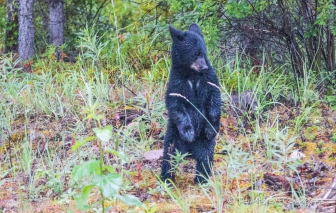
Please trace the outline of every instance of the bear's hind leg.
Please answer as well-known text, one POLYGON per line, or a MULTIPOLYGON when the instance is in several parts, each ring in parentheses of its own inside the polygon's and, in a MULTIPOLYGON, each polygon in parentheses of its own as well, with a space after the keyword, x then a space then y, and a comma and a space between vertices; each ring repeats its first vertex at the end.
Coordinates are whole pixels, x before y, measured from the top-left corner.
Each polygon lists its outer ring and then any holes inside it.
POLYGON ((206 183, 207 181, 207 180, 211 174, 211 170, 213 163, 213 159, 209 156, 204 159, 201 160, 197 160, 196 169, 196 175, 194 179, 194 183, 199 184, 206 183))
POLYGON ((162 165, 161 172, 161 179, 164 181, 168 179, 172 179, 170 180, 174 181, 175 177, 173 170, 172 172, 171 159, 172 159, 171 155, 174 155, 176 151, 174 150, 176 150, 174 138, 172 132, 172 128, 168 125, 167 131, 165 136, 164 145, 164 149, 162 165))
POLYGON ((164 154, 162 163, 161 178, 164 181, 168 179, 171 179, 174 183, 175 176, 174 172, 170 169, 172 169, 171 162, 171 155, 175 153, 175 148, 173 143, 166 148, 165 146, 164 150, 164 154))
POLYGON ((193 153, 197 162, 196 165, 196 175, 194 179, 194 183, 206 183, 208 178, 212 174, 211 169, 213 164, 213 160, 214 150, 215 141, 214 139, 210 141, 204 141, 200 146, 196 146, 193 153))

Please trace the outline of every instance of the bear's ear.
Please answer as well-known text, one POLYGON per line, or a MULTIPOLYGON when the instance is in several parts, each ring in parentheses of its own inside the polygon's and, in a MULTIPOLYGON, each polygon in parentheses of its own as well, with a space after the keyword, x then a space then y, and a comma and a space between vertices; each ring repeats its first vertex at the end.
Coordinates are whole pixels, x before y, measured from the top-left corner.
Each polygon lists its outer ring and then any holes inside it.
POLYGON ((170 25, 169 26, 169 30, 172 38, 175 39, 175 38, 181 41, 184 39, 185 35, 186 34, 182 31, 176 29, 170 25))
POLYGON ((200 28, 197 24, 194 23, 190 25, 188 30, 193 32, 201 36, 202 38, 203 36, 203 35, 200 28))

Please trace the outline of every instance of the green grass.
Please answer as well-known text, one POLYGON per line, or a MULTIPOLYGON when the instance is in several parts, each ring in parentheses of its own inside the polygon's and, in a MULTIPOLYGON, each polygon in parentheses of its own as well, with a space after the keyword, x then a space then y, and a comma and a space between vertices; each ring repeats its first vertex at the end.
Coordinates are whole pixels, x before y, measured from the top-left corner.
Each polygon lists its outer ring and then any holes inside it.
POLYGON ((94 211, 100 211, 104 208, 121 211, 152 212, 156 210, 192 212, 197 209, 236 212, 260 212, 287 211, 285 198, 292 202, 300 202, 300 206, 295 208, 308 209, 307 198, 304 186, 291 196, 286 195, 285 190, 272 191, 263 184, 255 186, 258 181, 262 180, 265 173, 275 173, 282 177, 298 177, 296 168, 304 161, 290 159, 290 154, 296 149, 300 131, 311 121, 311 115, 319 114, 319 104, 323 101, 318 98, 313 72, 307 71, 303 79, 297 80, 282 67, 271 71, 265 66, 247 68, 237 55, 234 62, 219 60, 214 62, 220 81, 222 96, 224 101, 222 119, 229 123, 223 127, 218 136, 212 177, 208 184, 200 186, 192 184, 193 173, 185 173, 181 167, 175 184, 169 187, 157 180, 161 165, 141 160, 144 152, 162 147, 167 118, 164 101, 164 96, 170 65, 170 55, 153 53, 153 57, 143 56, 141 47, 135 54, 140 59, 132 64, 128 60, 130 47, 114 36, 110 42, 105 42, 87 28, 79 36, 82 52, 78 57, 76 63, 56 62, 52 54, 53 46, 42 56, 34 61, 32 74, 21 72, 16 66, 16 62, 11 55, 3 55, 0 62, 4 67, 0 71, 0 131, 0 155, 3 160, 1 166, 4 176, 0 176, 0 187, 13 197, 20 196, 20 205, 16 206, 16 211, 22 211, 24 207, 34 208, 30 202, 35 201, 41 206, 54 204, 64 211, 76 209, 73 203, 78 193, 82 192, 82 198, 88 199, 90 206, 84 206, 94 211), (94 168, 79 181, 79 178, 70 178, 76 165, 83 165, 91 159, 100 159, 99 169, 103 165, 122 177, 118 195, 132 195, 143 197, 142 206, 125 205, 122 198, 93 189, 90 193, 84 190, 91 183, 90 175, 94 168), (102 128, 110 125, 114 126, 107 141, 99 139, 84 140, 95 135, 95 128, 102 128), (288 106, 280 100, 292 101, 292 106, 300 113, 284 121, 282 110, 288 106), (257 108, 252 112, 241 99, 248 89, 257 108), (70 150, 76 141, 86 141, 78 150, 70 150), (129 115, 135 114, 134 119, 125 123, 122 117, 125 113, 129 115), (18 189, 9 190, 8 184, 17 184, 18 189), (233 99, 233 94, 238 96, 238 106, 233 99), (248 205, 251 200, 263 201, 248 205), (227 155, 218 154, 225 150, 227 155), (123 162, 124 156, 128 158, 127 162, 123 162))

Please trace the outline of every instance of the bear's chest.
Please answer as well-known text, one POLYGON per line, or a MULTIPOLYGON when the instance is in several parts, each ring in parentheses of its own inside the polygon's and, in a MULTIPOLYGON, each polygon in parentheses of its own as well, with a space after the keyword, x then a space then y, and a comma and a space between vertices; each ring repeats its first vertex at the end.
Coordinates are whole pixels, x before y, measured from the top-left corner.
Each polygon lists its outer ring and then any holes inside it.
POLYGON ((188 87, 186 95, 189 100, 193 103, 199 107, 203 106, 205 103, 207 99, 208 95, 208 86, 204 80, 205 79, 197 78, 190 78, 186 80, 187 89, 188 87))
POLYGON ((197 80, 193 79, 188 79, 187 82, 189 89, 190 90, 197 93, 200 87, 201 81, 200 79, 195 79, 197 80))

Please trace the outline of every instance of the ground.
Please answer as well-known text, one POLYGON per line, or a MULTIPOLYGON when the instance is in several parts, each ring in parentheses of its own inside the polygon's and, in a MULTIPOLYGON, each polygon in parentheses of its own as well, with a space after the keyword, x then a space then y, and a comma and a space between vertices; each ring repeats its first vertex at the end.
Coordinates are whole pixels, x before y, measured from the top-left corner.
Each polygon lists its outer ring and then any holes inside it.
MULTIPOLYGON (((177 191, 183 194, 187 206, 191 212, 216 212, 216 205, 221 206, 214 201, 217 194, 215 189, 222 190, 223 209, 227 211, 255 212, 262 211, 268 212, 281 211, 307 212, 314 207, 316 211, 325 212, 327 208, 335 208, 334 203, 328 204, 327 200, 335 200, 335 189, 329 187, 334 187, 335 162, 334 158, 336 153, 335 132, 336 112, 326 103, 321 102, 314 108, 304 108, 310 112, 302 111, 301 106, 283 105, 268 108, 262 115, 269 118, 261 120, 260 137, 252 137, 255 131, 256 120, 245 119, 244 126, 240 128, 239 119, 244 120, 244 116, 236 117, 225 108, 221 120, 221 126, 217 141, 214 168, 215 174, 210 182, 210 186, 202 187, 193 184, 194 170, 194 163, 182 163, 182 167, 178 171, 176 182, 177 191), (274 123, 288 128, 282 136, 285 150, 292 139, 295 144, 284 153, 288 159, 277 159, 276 156, 281 154, 281 144, 277 144, 276 138, 269 143, 265 142, 270 135, 277 134, 274 123), (267 159, 265 144, 275 147, 272 159, 267 159), (300 153, 300 160, 293 162, 292 150, 297 150, 296 154, 300 153), (229 174, 229 169, 237 169, 237 175, 229 174), (245 162, 246 166, 233 165, 239 161, 245 162), (257 203, 268 200, 273 201, 266 205, 257 203), (253 158, 246 157, 245 153, 249 153, 253 158), (317 205, 312 205, 314 198, 317 205), (219 182, 221 186, 213 187, 219 182)), ((73 129, 76 125, 77 120, 75 115, 70 114, 58 119, 46 115, 40 114, 28 118, 29 125, 25 125, 26 120, 24 115, 18 116, 11 124, 11 133, 8 140, 2 143, 0 156, 2 172, 0 178, 0 208, 2 212, 63 212, 68 211, 77 212, 73 199, 73 194, 68 191, 75 189, 70 180, 70 171, 65 175, 59 174, 62 170, 59 166, 66 168, 68 161, 74 160, 75 153, 70 148, 79 137, 73 129), (16 148, 22 141, 26 134, 32 143, 31 151, 33 155, 31 167, 27 164, 27 171, 11 168, 19 168, 25 161, 19 160, 18 155, 25 157, 24 152, 16 148), (49 170, 43 173, 40 168, 49 170), (51 158, 45 161, 41 158, 51 158)), ((136 119, 142 116, 143 112, 137 108, 127 107, 126 112, 132 115, 127 121, 125 126, 132 129, 130 135, 139 143, 125 151, 130 155, 134 155, 131 162, 119 171, 123 171, 129 189, 126 193, 135 195, 146 205, 159 212, 181 212, 181 206, 172 197, 165 193, 158 181, 157 176, 160 172, 163 128, 153 122, 144 134, 149 135, 154 141, 145 148, 140 144, 141 132, 131 126, 138 126, 141 121, 136 119), (160 150, 156 153, 151 153, 150 150, 160 150)), ((102 121, 105 125, 112 124, 116 130, 122 128, 125 119, 123 107, 115 111, 105 111, 106 115, 102 121)), ((121 202, 110 200, 104 205, 112 207, 108 212, 123 212, 130 208, 121 202)), ((86 129, 81 134, 92 135, 92 123, 89 119, 82 123, 86 129)), ((98 156, 99 151, 97 143, 90 143, 92 154, 98 156)), ((88 201, 92 203, 99 199, 99 194, 93 192, 88 201)), ((113 157, 104 159, 114 163, 113 157)))

